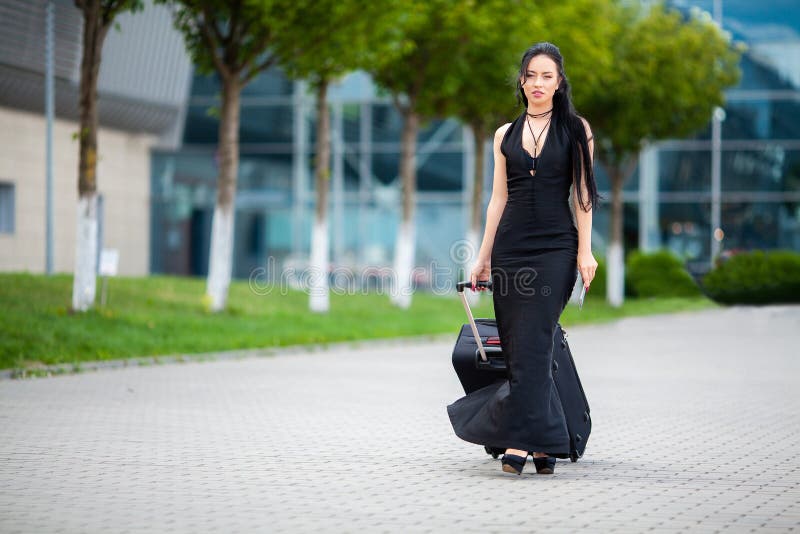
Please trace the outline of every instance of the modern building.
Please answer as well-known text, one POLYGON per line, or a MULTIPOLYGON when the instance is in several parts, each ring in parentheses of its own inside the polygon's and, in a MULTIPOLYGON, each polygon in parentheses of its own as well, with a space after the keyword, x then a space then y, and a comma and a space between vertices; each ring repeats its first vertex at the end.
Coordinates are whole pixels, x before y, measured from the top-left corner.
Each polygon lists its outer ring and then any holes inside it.
MULTIPOLYGON (((78 191, 78 143, 73 135, 78 131, 78 93, 83 23, 81 13, 70 0, 0 0, 0 270, 44 272, 46 263, 46 154, 45 77, 47 58, 48 9, 52 10, 54 110, 52 168, 52 265, 55 272, 73 272, 74 263, 78 191)), ((149 5, 143 13, 119 16, 120 29, 110 29, 103 49, 98 88, 99 119, 97 180, 101 210, 101 246, 119 250, 119 274, 142 275, 150 273, 151 151, 155 146, 176 146, 182 135, 183 117, 192 70, 181 36, 173 29, 169 12, 164 7, 149 5)))
MULTIPOLYGON (((742 0, 677 0, 672 3, 683 10, 698 8, 713 14, 734 37, 748 45, 740 84, 728 92, 726 106, 704 130, 689 138, 659 142, 642 151, 638 168, 625 187, 625 248, 668 248, 682 254, 698 272, 709 267, 714 248, 800 248, 800 11, 793 0, 767 0, 756 5, 742 0)), ((215 77, 191 73, 166 10, 149 5, 144 12, 123 18, 121 34, 111 34, 105 50, 101 83, 101 120, 105 126, 100 138, 106 164, 98 183, 107 200, 105 245, 123 249, 122 257, 136 258, 134 272, 204 275, 207 269, 211 222, 215 197, 218 83, 215 77), (109 107, 118 96, 136 113, 112 112, 109 107), (148 53, 143 43, 160 40, 167 43, 148 53), (114 135, 125 149, 115 152, 114 135), (131 202, 113 201, 118 192, 131 202), (125 195, 126 187, 135 187, 136 194, 125 195), (128 71, 128 63, 146 70, 128 71)), ((307 261, 314 210, 313 168, 315 128, 313 97, 303 82, 290 81, 274 68, 247 85, 242 96, 241 155, 235 219, 234 276, 246 279, 258 267, 303 267, 307 261)), ((388 98, 379 92, 366 74, 359 72, 344 78, 330 93, 332 117, 331 243, 333 264, 357 270, 391 265, 400 204, 398 172, 401 120, 388 98)), ((438 277, 457 278, 459 248, 467 227, 474 150, 469 133, 454 119, 429 122, 421 133, 418 146, 417 265, 426 269, 421 285, 438 277)), ((43 133, 41 67, 22 69, 36 74, 28 89, 17 91, 30 97, 30 103, 12 99, 6 81, 0 82, 0 121, 13 116, 15 132, 28 131, 27 137, 0 146, 0 232, 8 231, 11 212, 11 234, 0 234, 0 269, 43 269, 43 133)), ((56 167, 66 177, 57 198, 69 199, 60 210, 64 223, 58 236, 58 270, 71 270, 70 248, 77 147, 62 140, 63 162, 56 167)), ((593 244, 599 257, 604 251, 609 210, 600 208, 595 215, 593 244)), ((58 91, 75 90, 77 51, 61 71, 58 91)), ((13 40, 0 37, 0 69, 14 66, 13 40)), ((65 137, 73 126, 66 103, 56 107, 65 137)), ((25 28, 32 42, 41 39, 43 29, 31 22, 25 28)), ((610 197, 607 179, 601 167, 597 172, 602 195, 610 197)), ((490 194, 491 158, 487 158, 485 198, 490 194)), ((0 0, 0 9, 27 4, 21 1, 0 0)), ((73 107, 76 99, 62 95, 73 107)), ((74 27, 68 35, 78 42, 74 27)))
POLYGON ((718 111, 705 129, 691 138, 661 142, 643 151, 637 175, 629 190, 626 208, 630 214, 629 222, 639 223, 626 228, 628 245, 648 249, 667 247, 687 258, 701 272, 716 253, 759 248, 800 250, 800 74, 800 7, 794 0, 772 0, 756 3, 739 0, 676 0, 672 3, 683 10, 701 9, 711 14, 734 39, 747 44, 748 50, 741 61, 742 77, 738 85, 727 92, 725 108, 718 111))

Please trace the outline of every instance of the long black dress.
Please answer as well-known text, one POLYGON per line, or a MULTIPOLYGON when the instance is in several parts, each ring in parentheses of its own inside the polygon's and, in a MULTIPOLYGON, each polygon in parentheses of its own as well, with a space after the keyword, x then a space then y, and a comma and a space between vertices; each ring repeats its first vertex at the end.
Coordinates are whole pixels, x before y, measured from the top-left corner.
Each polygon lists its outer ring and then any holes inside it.
POLYGON ((524 112, 508 128, 500 145, 506 160, 508 198, 498 225, 491 256, 491 271, 494 309, 509 378, 470 393, 446 407, 456 435, 469 442, 497 448, 512 448, 564 457, 571 451, 565 418, 551 372, 553 336, 556 323, 567 303, 578 274, 576 266, 578 235, 569 206, 569 195, 572 177, 569 139, 566 132, 553 118, 539 155, 535 177, 530 174, 532 157, 522 146, 522 136, 526 116, 524 112))

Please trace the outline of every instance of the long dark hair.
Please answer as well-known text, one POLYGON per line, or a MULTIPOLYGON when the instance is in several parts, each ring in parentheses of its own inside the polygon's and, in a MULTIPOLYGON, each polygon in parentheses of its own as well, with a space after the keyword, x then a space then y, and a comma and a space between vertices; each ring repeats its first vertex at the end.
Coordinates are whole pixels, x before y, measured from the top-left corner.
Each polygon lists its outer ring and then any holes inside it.
POLYGON ((568 79, 564 71, 563 58, 557 46, 548 42, 540 42, 529 48, 523 55, 516 83, 518 100, 527 110, 528 100, 520 82, 520 77, 525 79, 528 65, 533 57, 543 54, 548 56, 556 63, 561 80, 560 84, 553 97, 553 116, 556 124, 566 132, 570 141, 573 178, 576 185, 576 192, 579 204, 585 211, 596 206, 600 199, 595 182, 591 157, 585 128, 571 101, 571 90, 568 79), (586 186, 589 198, 584 200, 582 190, 582 179, 586 179, 586 186))

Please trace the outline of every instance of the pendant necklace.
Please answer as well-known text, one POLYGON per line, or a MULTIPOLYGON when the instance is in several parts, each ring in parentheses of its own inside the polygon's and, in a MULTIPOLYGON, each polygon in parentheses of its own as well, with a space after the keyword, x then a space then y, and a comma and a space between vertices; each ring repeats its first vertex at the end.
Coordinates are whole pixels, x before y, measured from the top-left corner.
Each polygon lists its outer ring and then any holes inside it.
MULTIPOLYGON (((527 117, 526 118, 526 122, 533 138, 534 142, 534 155, 532 159, 532 167, 530 171, 531 175, 535 176, 537 167, 538 159, 538 141, 541 137, 545 129, 549 126, 552 116, 551 115, 537 137, 534 132, 532 127, 527 117)), ((538 115, 541 116, 550 112, 546 112, 546 113, 538 115)), ((530 116, 534 116, 529 114, 528 114, 530 116)))

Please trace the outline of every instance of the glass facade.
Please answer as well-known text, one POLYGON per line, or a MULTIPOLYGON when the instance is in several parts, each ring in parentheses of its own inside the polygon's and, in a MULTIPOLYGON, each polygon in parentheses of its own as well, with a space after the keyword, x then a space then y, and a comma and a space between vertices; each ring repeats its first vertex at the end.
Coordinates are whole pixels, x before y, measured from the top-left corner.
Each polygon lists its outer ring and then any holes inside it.
MULTIPOLYGON (((233 275, 243 279, 270 259, 280 266, 304 266, 309 254, 311 227, 315 210, 314 150, 316 121, 313 96, 302 83, 287 81, 276 68, 258 77, 241 98, 240 157, 236 204, 233 275)), ((332 134, 332 172, 330 193, 331 258, 333 265, 361 269, 390 266, 400 214, 399 171, 401 118, 389 101, 374 96, 370 79, 358 72, 330 90, 332 134)), ((207 273, 211 223, 215 200, 217 119, 219 85, 213 76, 196 76, 187 109, 182 148, 177 151, 155 151, 152 160, 152 272, 202 276, 207 273)), ((466 220, 463 127, 453 119, 424 123, 418 138, 417 265, 426 268, 417 281, 424 287, 438 268, 456 268, 449 255, 450 244, 462 238, 466 220)))
MULTIPOLYGON (((690 138, 659 142, 643 152, 635 173, 625 184, 625 249, 668 247, 687 259, 698 271, 708 267, 714 252, 746 248, 800 248, 800 14, 793 1, 773 0, 756 4, 739 0, 675 0, 672 4, 681 9, 701 8, 714 14, 735 39, 749 44, 741 65, 743 74, 740 84, 728 92, 723 115, 690 138), (719 190, 715 193, 715 158, 719 161, 719 190), (724 237, 716 243, 712 236, 718 224, 724 237), (714 132, 719 131, 719 153, 715 154, 714 132)), ((308 258, 315 194, 313 174, 315 131, 314 98, 302 83, 289 81, 275 68, 258 77, 242 92, 240 133, 241 151, 235 219, 234 276, 244 278, 271 258, 279 265, 304 265, 308 258)), ((332 169, 330 197, 331 263, 355 269, 391 266, 400 205, 398 173, 402 120, 389 99, 378 95, 368 76, 359 71, 329 90, 332 132, 332 169)), ((215 195, 218 80, 197 75, 187 107, 182 149, 173 152, 155 151, 152 160, 152 272, 205 276, 215 195)), ((441 269, 459 277, 450 248, 466 234, 474 153, 468 132, 453 119, 426 123, 420 132, 417 149, 417 265, 424 268, 421 286, 441 269)), ((602 256, 608 227, 608 208, 595 212, 593 245, 602 256)), ((600 165, 596 172, 602 196, 610 198, 607 176, 600 165)), ((488 150, 484 200, 488 201, 491 185, 491 154, 488 150)))
MULTIPOLYGON (((757 3, 735 0, 673 0, 672 5, 684 10, 698 8, 709 12, 735 40, 746 43, 748 48, 741 62, 742 77, 738 85, 727 92, 724 110, 703 129, 688 139, 661 142, 651 147, 653 164, 639 170, 643 190, 655 194, 658 199, 639 222, 638 242, 631 240, 626 245, 649 249, 667 247, 685 257, 695 271, 702 272, 708 269, 715 254, 727 251, 758 248, 784 248, 800 250, 800 185, 798 155, 800 148, 800 13, 794 0, 773 0, 757 3), (719 161, 719 184, 715 191, 714 158, 719 161), (719 132, 718 146, 713 136, 716 128, 719 132)), ((633 202, 645 202, 641 196, 633 202)))

